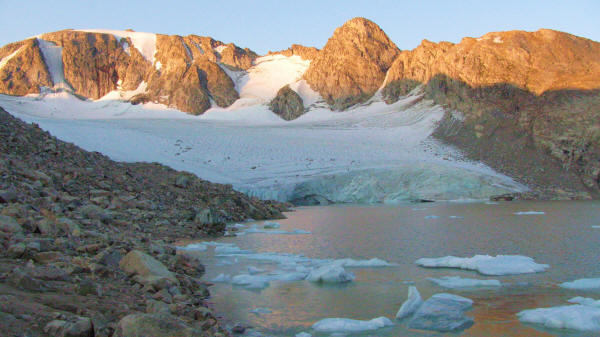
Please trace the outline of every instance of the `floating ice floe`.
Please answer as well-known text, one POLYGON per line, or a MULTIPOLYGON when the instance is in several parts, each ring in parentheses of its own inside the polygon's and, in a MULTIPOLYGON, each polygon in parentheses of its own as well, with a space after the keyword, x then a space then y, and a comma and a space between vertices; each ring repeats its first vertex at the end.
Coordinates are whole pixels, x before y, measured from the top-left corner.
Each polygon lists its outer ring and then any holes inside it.
POLYGON ((216 277, 211 280, 211 282, 220 283, 227 283, 231 282, 231 276, 226 274, 221 273, 216 277))
POLYGON ((420 307, 423 302, 419 292, 417 288, 411 285, 408 290, 408 297, 406 301, 402 304, 399 310, 396 315, 396 319, 402 319, 407 317, 413 314, 420 307))
POLYGON ((263 228, 266 229, 276 229, 280 228, 281 225, 279 223, 275 222, 266 222, 263 224, 263 228))
POLYGON ((242 286, 246 288, 253 289, 263 289, 269 286, 270 278, 266 276, 245 274, 240 274, 232 277, 231 282, 232 284, 242 286))
POLYGON ((378 258, 374 258, 367 260, 356 260, 349 258, 339 259, 333 261, 332 263, 344 267, 387 267, 395 265, 383 260, 378 258))
POLYGON ((355 278, 353 274, 345 271, 345 270, 342 266, 334 264, 331 264, 322 266, 311 271, 306 278, 307 280, 312 282, 333 283, 343 283, 352 281, 355 278))
POLYGON ((252 310, 251 312, 257 315, 268 314, 272 312, 272 310, 268 308, 264 308, 260 307, 252 310))
POLYGON ((600 289, 600 278, 585 278, 569 282, 566 282, 559 284, 560 287, 570 289, 586 290, 593 289, 600 289))
POLYGON ((256 267, 250 266, 248 268, 248 273, 252 275, 257 274, 259 274, 265 272, 265 271, 266 270, 262 269, 256 267))
MULTIPOLYGON (((264 234, 275 234, 288 235, 292 235, 311 234, 311 232, 309 231, 299 229, 295 229, 291 231, 281 230, 270 230, 260 229, 255 225, 250 228, 240 232, 240 234, 253 234, 257 233, 264 234)), ((270 227, 273 228, 278 228, 276 227, 270 227)), ((267 228, 269 227, 265 227, 263 228, 267 228)))
POLYGON ((385 317, 379 317, 368 321, 362 320, 357 320, 345 318, 327 318, 319 321, 312 325, 312 329, 318 332, 331 333, 349 333, 369 331, 376 330, 385 327, 395 325, 392 321, 385 317))
POLYGON ((578 304, 544 308, 531 309, 522 311, 517 314, 520 321, 527 323, 539 324, 547 328, 556 329, 569 329, 581 331, 600 331, 600 301, 595 300, 588 298, 576 297, 569 300, 569 302, 578 304))
POLYGON ((424 219, 437 219, 440 217, 436 215, 429 215, 424 217, 426 218, 424 219))
POLYGON ((297 334, 296 333, 295 337, 312 337, 312 335, 308 333, 305 332, 301 332, 297 334))
POLYGON ((591 226, 592 228, 596 229, 600 229, 600 225, 595 225, 591 226))
POLYGON ((518 215, 543 215, 546 213, 542 211, 520 211, 513 214, 518 215))
POLYGON ((499 287, 502 285, 500 281, 491 279, 487 280, 476 279, 466 278, 462 278, 458 276, 445 276, 440 278, 427 278, 431 281, 442 287, 453 289, 462 288, 467 288, 490 287, 499 287))
POLYGON ((457 331, 466 329, 472 326, 474 322, 472 318, 465 315, 464 312, 472 307, 473 301, 467 298, 451 294, 444 293, 440 293, 434 295, 421 304, 408 324, 408 328, 447 332, 448 331, 457 331))
POLYGON ((470 270, 474 270, 485 275, 508 275, 529 273, 544 272, 550 265, 536 263, 533 258, 519 255, 500 255, 496 256, 482 255, 476 255, 470 258, 464 258, 452 256, 448 256, 439 258, 422 258, 415 261, 416 264, 425 267, 440 267, 457 268, 470 270))
POLYGON ((179 247, 176 248, 179 250, 200 251, 205 251, 207 250, 207 246, 205 244, 199 243, 193 243, 195 244, 190 244, 185 246, 179 247))
POLYGON ((465 217, 461 216, 456 216, 453 215, 449 216, 449 218, 454 219, 460 219, 465 217))

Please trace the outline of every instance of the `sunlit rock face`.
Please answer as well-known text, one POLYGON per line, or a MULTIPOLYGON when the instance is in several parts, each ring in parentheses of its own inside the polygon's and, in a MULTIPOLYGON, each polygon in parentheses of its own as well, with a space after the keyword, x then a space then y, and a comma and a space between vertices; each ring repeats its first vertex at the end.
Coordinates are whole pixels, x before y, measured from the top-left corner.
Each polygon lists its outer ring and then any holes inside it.
POLYGON ((378 25, 364 18, 354 18, 335 30, 333 35, 312 62, 304 77, 314 91, 318 91, 332 108, 338 110, 343 110, 355 104, 364 102, 372 96, 384 81, 388 69, 400 51, 378 25))

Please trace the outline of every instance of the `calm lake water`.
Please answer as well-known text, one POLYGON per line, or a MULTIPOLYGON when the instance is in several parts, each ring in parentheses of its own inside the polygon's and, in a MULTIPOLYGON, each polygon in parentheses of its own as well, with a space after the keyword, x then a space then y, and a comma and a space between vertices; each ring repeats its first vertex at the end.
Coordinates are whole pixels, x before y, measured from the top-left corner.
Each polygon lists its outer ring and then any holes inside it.
MULTIPOLYGON (((475 306, 466 314, 474 318, 475 324, 467 330, 452 334, 410 329, 402 321, 395 321, 396 326, 362 334, 352 334, 347 336, 433 336, 450 335, 473 336, 544 336, 561 335, 586 336, 591 335, 564 330, 546 330, 519 322, 515 313, 525 309, 563 305, 575 295, 600 299, 600 291, 576 291, 559 288, 556 284, 577 279, 600 277, 600 229, 591 227, 600 225, 600 202, 508 202, 495 204, 477 203, 438 203, 368 206, 334 206, 301 208, 286 214, 287 219, 278 221, 282 230, 303 229, 312 233, 303 235, 249 234, 233 238, 221 238, 218 242, 233 243, 241 248, 254 251, 298 254, 311 258, 346 258, 361 259, 380 258, 397 265, 383 268, 345 268, 356 275, 355 281, 341 285, 322 285, 304 281, 286 282, 274 281, 264 290, 252 290, 226 283, 216 283, 211 289, 214 312, 230 323, 240 322, 252 326, 266 336, 293 336, 303 330, 319 337, 310 328, 312 324, 324 318, 340 317, 367 320, 381 316, 393 319, 399 307, 406 299, 408 286, 414 283, 425 300, 435 293, 446 292, 471 298, 475 306), (537 262, 551 265, 547 272, 507 276, 485 276, 472 271, 445 268, 441 269, 422 268, 413 263, 419 258, 448 256, 470 257, 476 254, 516 254, 532 257, 537 262), (503 283, 503 287, 492 289, 462 290, 445 289, 432 283, 427 277, 460 276, 464 278, 497 279, 503 283), (521 211, 540 211, 546 214, 528 215, 515 215, 521 211), (251 311, 257 308, 268 308, 270 313, 256 314, 251 311)), ((238 258, 215 257, 210 247, 203 255, 207 270, 206 280, 210 280, 222 273, 233 275, 246 273, 248 265, 273 271, 275 264, 238 258)))

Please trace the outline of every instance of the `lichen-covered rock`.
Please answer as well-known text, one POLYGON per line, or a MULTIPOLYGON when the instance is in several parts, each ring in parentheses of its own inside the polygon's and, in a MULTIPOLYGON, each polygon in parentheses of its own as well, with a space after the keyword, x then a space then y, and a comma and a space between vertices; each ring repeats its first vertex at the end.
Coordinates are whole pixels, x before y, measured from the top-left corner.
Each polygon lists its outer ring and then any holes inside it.
POLYGON ((136 281, 144 285, 153 287, 157 290, 167 288, 175 284, 179 284, 179 282, 172 272, 171 272, 160 262, 147 254, 137 250, 133 250, 123 257, 119 263, 119 267, 129 275, 133 276, 136 281))
POLYGON ((270 103, 269 106, 271 110, 285 120, 292 120, 297 118, 301 116, 304 112, 304 108, 302 99, 295 91, 291 89, 289 85, 286 85, 279 90, 276 95, 270 103))
POLYGON ((383 83, 387 71, 400 51, 377 24, 363 18, 354 18, 335 30, 333 35, 311 63, 304 77, 312 89, 320 93, 333 109, 343 110, 355 104, 363 102, 370 98, 383 83))
POLYGON ((21 96, 33 93, 39 93, 42 87, 53 87, 52 80, 41 51, 37 39, 33 38, 19 42, 8 44, 0 49, 0 93, 5 94, 21 96))

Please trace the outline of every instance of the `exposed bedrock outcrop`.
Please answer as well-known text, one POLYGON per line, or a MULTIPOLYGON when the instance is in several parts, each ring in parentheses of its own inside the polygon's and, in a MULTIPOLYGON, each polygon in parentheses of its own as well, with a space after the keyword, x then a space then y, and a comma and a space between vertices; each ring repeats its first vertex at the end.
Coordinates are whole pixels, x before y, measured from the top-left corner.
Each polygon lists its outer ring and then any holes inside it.
POLYGON ((425 40, 416 50, 402 52, 389 70, 383 94, 389 104, 421 84, 425 84, 425 96, 445 106, 449 112, 434 135, 439 138, 462 149, 473 159, 481 160, 535 188, 551 191, 559 196, 577 197, 598 196, 600 186, 600 43, 553 30, 541 30, 536 32, 513 31, 487 34, 478 39, 466 38, 456 45, 445 42, 437 44, 425 40))
POLYGON ((324 47, 312 61, 304 77, 313 90, 318 91, 332 108, 338 110, 343 110, 355 104, 364 102, 374 94, 384 81, 388 69, 400 51, 378 25, 364 18, 354 18, 335 30, 333 35, 324 47))
POLYGON ((12 43, 0 48, 0 93, 20 96, 40 92, 40 87, 52 87, 52 80, 47 68, 40 50, 38 41, 35 39, 29 39, 20 42, 12 43))
POLYGON ((270 109, 278 115, 285 120, 292 120, 297 118, 301 116, 304 112, 304 108, 302 99, 295 91, 291 89, 289 85, 286 85, 279 90, 275 98, 271 101, 269 105, 270 109))

